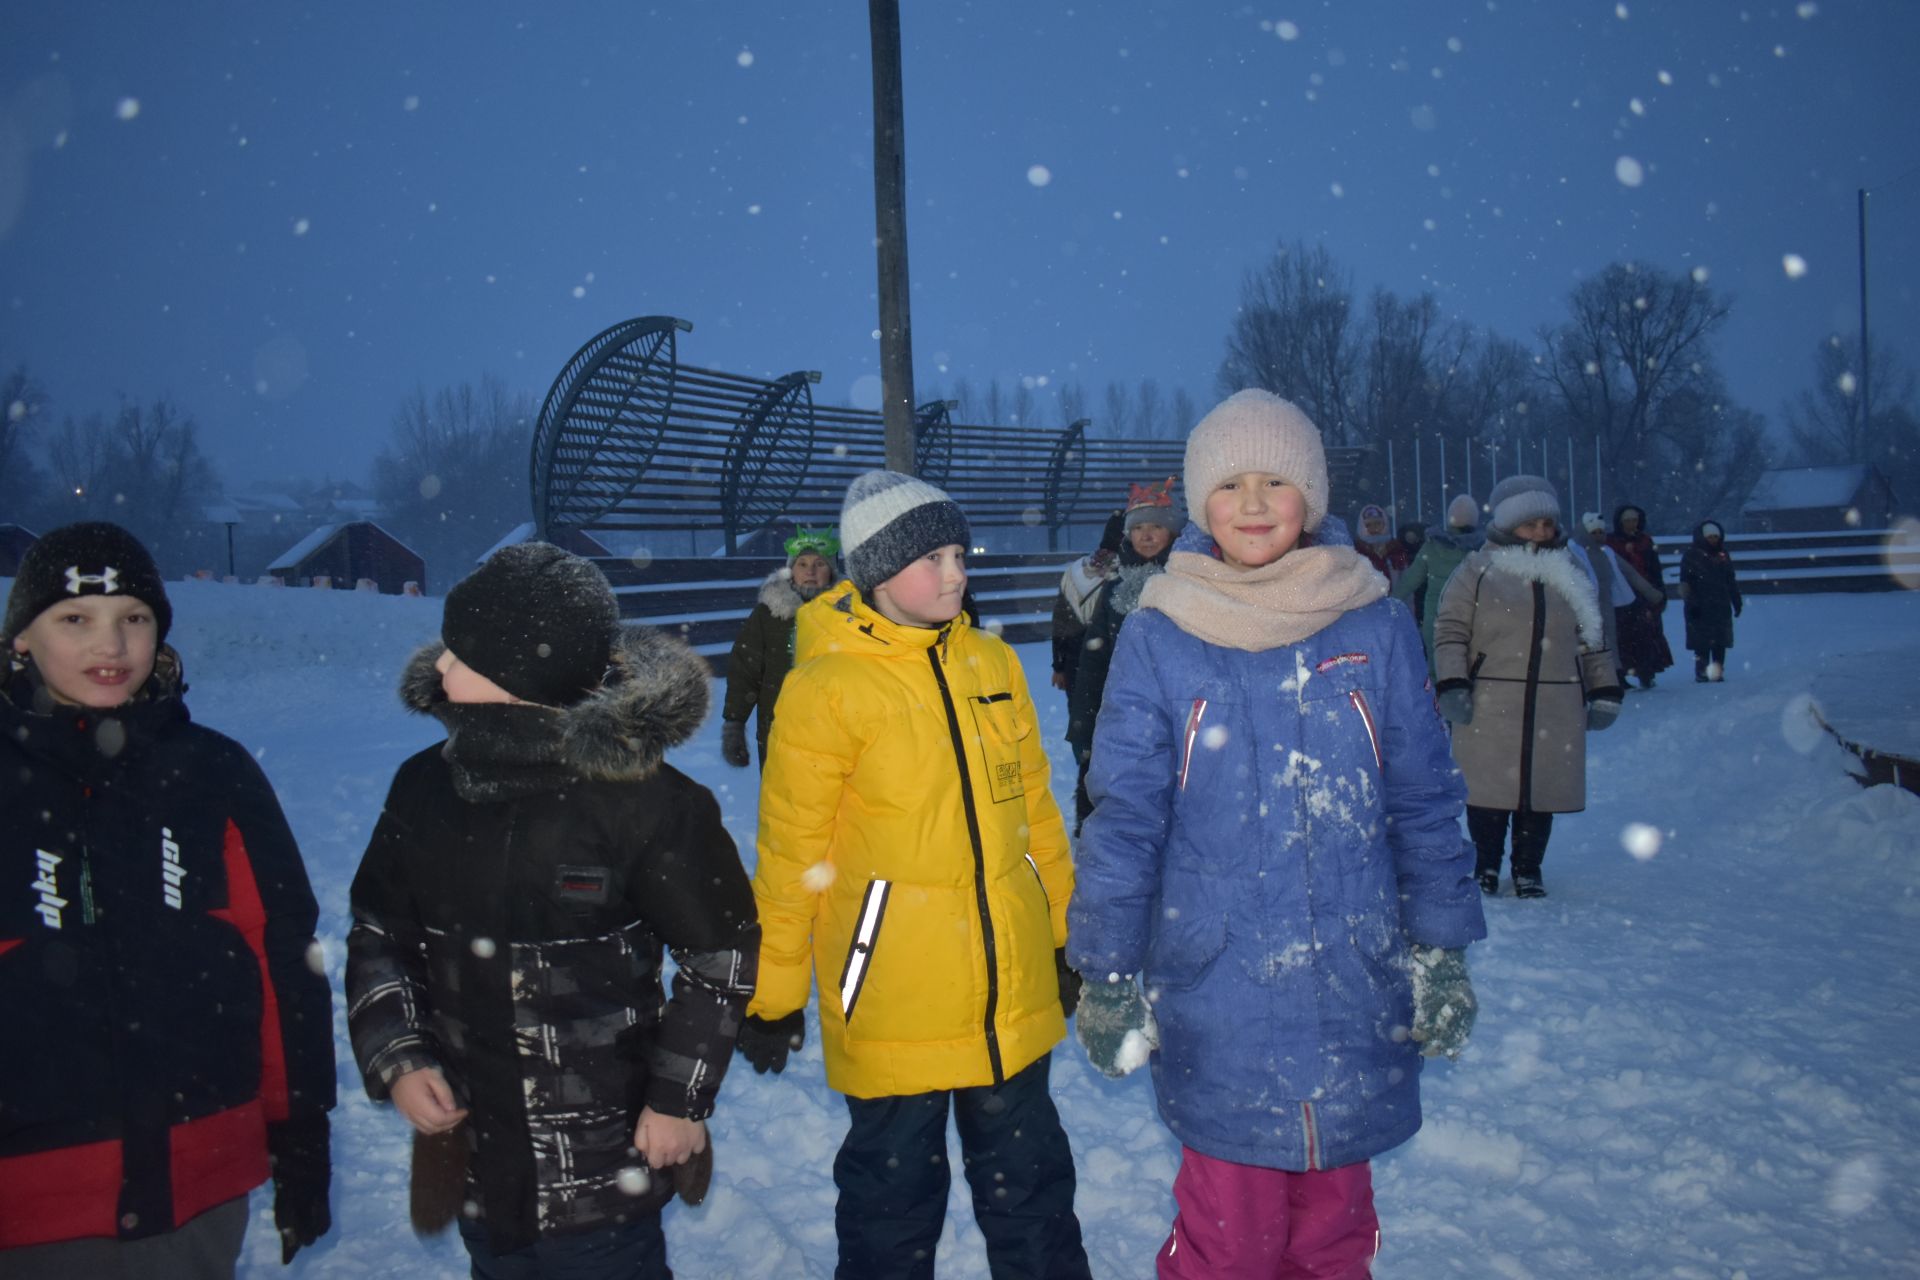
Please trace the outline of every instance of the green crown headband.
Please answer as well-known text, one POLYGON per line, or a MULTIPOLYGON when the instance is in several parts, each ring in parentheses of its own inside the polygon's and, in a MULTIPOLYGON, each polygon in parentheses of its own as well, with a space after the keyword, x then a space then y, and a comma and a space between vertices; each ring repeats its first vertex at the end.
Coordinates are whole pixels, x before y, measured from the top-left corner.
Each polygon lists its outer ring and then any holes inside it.
POLYGON ((835 529, 829 527, 817 530, 798 529, 794 535, 785 540, 783 546, 787 556, 790 560, 805 552, 813 552, 829 559, 839 556, 841 548, 835 529))

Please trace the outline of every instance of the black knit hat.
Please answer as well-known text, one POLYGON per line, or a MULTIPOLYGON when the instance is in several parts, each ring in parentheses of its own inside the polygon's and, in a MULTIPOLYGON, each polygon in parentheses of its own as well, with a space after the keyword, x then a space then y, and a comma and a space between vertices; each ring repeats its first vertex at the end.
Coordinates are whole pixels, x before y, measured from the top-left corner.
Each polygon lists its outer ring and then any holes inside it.
POLYGON ((108 522, 84 522, 56 528, 37 540, 23 557, 7 603, 0 644, 7 644, 47 609, 66 600, 91 595, 132 597, 147 605, 154 613, 158 639, 163 642, 171 626, 172 610, 158 569, 149 551, 128 530, 108 522))
POLYGON ((462 663, 519 699, 551 707, 570 706, 603 683, 619 625, 617 603, 606 577, 594 564, 548 543, 530 542, 502 548, 448 593, 443 614, 442 640, 462 663))

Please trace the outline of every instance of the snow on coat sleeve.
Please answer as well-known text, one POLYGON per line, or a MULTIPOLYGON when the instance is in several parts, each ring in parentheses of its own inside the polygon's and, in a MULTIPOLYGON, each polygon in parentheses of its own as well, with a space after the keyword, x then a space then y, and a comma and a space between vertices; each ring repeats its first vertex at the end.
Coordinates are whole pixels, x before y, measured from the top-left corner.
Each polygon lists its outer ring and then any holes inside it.
POLYGON ((1427 685, 1424 652, 1409 612, 1395 605, 1407 622, 1390 627, 1382 732, 1382 794, 1387 838, 1399 890, 1403 926, 1413 944, 1455 949, 1486 936, 1480 892, 1473 879, 1474 857, 1459 828, 1467 790, 1452 756, 1449 736, 1427 685))
POLYGON ((264 1012, 262 1096, 268 1121, 325 1113, 335 1105, 336 1093, 331 990, 317 960, 316 930, 318 909, 300 851, 269 781, 249 753, 235 751, 232 821, 251 886, 229 883, 236 925, 256 944, 263 963, 264 1012))
POLYGON ((630 883, 634 901, 651 930, 665 944, 677 967, 670 996, 648 1049, 647 1104, 657 1112, 696 1120, 711 1115, 755 981, 759 931, 753 894, 713 795, 698 784, 676 778, 676 792, 665 800, 670 813, 652 837, 656 847, 644 873, 630 883))
POLYGON ((347 939, 346 987, 349 1035, 366 1091, 374 1101, 385 1101, 398 1078, 411 1071, 440 1065, 441 1054, 431 1028, 425 933, 402 871, 408 844, 403 826, 395 817, 395 798, 405 783, 409 769, 403 764, 390 789, 388 799, 350 889, 351 926, 347 939))
POLYGON ((1087 786, 1096 809, 1084 825, 1075 865, 1075 888, 1068 914, 1068 961, 1075 970, 1088 975, 1137 974, 1145 960, 1161 878, 1162 860, 1171 818, 1174 781, 1174 730, 1155 668, 1148 637, 1166 623, 1161 614, 1139 609, 1119 634, 1096 729, 1087 786))
MULTIPOLYGON (((1050 764, 1037 729, 1021 739, 1020 750, 1028 829, 1028 853, 1040 875, 1049 903, 1049 915, 1055 948, 1065 945, 1067 935, 1067 907, 1074 888, 1074 870, 1063 817, 1050 789, 1050 764)), ((1009 652, 1008 662, 1016 715, 1035 727, 1039 718, 1019 659, 1009 652)))
POLYGON ((752 883, 761 929, 760 977, 748 1013, 771 1020, 806 1007, 811 983, 811 940, 816 904, 833 871, 828 855, 842 796, 861 747, 842 719, 837 698, 817 663, 806 663, 791 674, 782 688, 780 713, 775 717, 761 786, 756 868, 752 883))

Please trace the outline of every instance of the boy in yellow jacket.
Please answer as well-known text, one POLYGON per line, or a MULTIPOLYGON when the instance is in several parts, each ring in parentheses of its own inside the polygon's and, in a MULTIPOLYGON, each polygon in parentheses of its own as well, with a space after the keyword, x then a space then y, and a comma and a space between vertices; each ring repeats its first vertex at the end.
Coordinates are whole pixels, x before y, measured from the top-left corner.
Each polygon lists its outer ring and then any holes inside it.
POLYGON ((780 1071, 802 1039, 811 978, 820 975, 820 1016, 828 1085, 846 1096, 852 1124, 835 1162, 840 1278, 930 1277, 947 1204, 946 1127, 950 1108, 959 1131, 974 1207, 993 1275, 1070 1279, 1090 1276, 1073 1205, 1073 1158, 1048 1091, 1048 1067, 1078 987, 1060 960, 1073 881, 1069 852, 1023 671, 1011 649, 962 615, 970 527, 956 504, 938 488, 899 473, 872 471, 855 478, 843 506, 841 533, 848 578, 797 612, 794 668, 781 693, 762 787, 755 892, 763 934, 759 983, 738 1041, 758 1071, 780 1071))

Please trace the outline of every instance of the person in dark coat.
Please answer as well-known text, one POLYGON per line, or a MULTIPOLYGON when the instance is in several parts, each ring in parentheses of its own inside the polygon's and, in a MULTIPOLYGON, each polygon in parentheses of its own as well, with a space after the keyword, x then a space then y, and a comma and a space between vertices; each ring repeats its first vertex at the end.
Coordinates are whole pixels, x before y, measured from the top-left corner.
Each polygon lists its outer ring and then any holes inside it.
POLYGON ((1091 809, 1086 782, 1097 720, 1113 655, 1122 624, 1135 608, 1149 579, 1163 571, 1183 519, 1172 506, 1172 480, 1160 486, 1134 485, 1124 517, 1124 540, 1120 548, 1118 573, 1100 589, 1082 643, 1075 682, 1070 697, 1067 737, 1078 763, 1075 836, 1079 833, 1091 809))
POLYGON ((283 1262, 329 1231, 329 1111, 335 1100, 331 995, 316 959, 316 904, 297 845, 266 777, 245 747, 189 719, 181 658, 166 642, 172 609, 151 555, 130 533, 112 524, 87 522, 48 532, 23 557, 0 632, 0 1029, 0 1275, 25 1280, 95 1276, 232 1277, 248 1225, 248 1191, 271 1177, 283 1262))
POLYGON ((1099 591, 1117 570, 1118 555, 1124 534, 1124 510, 1116 510, 1108 517, 1096 550, 1075 562, 1063 573, 1052 614, 1052 686, 1066 692, 1071 704, 1086 629, 1098 601, 1099 591))
MULTIPOLYGON (((594 565, 544 543, 505 547, 448 594, 440 644, 417 652, 402 675, 402 702, 444 723, 449 737, 401 764, 352 888, 347 974, 348 1030, 369 1097, 391 1102, 423 1137, 452 1137, 469 1159, 459 1229, 478 1276, 555 1274, 668 1278, 660 1211, 679 1183, 696 1182, 706 1129, 755 980, 759 934, 750 886, 711 793, 664 762, 664 752, 689 738, 708 710, 708 668, 686 643, 649 628, 622 628, 610 587, 594 565), (663 946, 678 966, 670 1000, 662 989, 663 946)), ((423 1174, 416 1140, 416 1201, 423 1174)))
POLYGON ((1370 503, 1360 509, 1355 527, 1354 540, 1355 548, 1387 579, 1390 591, 1411 563, 1413 549, 1391 532, 1389 517, 1385 509, 1377 504, 1370 503))
POLYGON ((799 607, 831 586, 837 573, 834 561, 840 546, 832 528, 821 530, 801 529, 783 545, 789 560, 786 568, 774 571, 762 584, 756 603, 739 633, 729 657, 726 691, 722 715, 722 755, 728 764, 742 768, 752 763, 746 746, 745 720, 755 714, 758 757, 763 768, 779 691, 792 665, 795 614, 799 607))
POLYGON ((1660 620, 1666 605, 1662 561, 1652 538, 1646 531, 1645 513, 1636 505, 1623 504, 1614 513, 1612 530, 1605 542, 1624 563, 1655 589, 1656 597, 1620 609, 1617 621, 1619 665, 1645 689, 1653 687, 1657 674, 1672 666, 1674 659, 1660 620))
POLYGON ((1743 600, 1720 525, 1710 519, 1695 527, 1691 546, 1683 554, 1680 569, 1680 593, 1683 601, 1687 648, 1695 654, 1695 678, 1697 682, 1723 681, 1726 651, 1734 645, 1734 620, 1743 610, 1743 600))
POLYGON ((1518 475, 1501 480, 1490 494, 1487 544, 1456 568, 1440 598, 1435 628, 1435 692, 1441 713, 1452 725, 1452 753, 1468 785, 1468 827, 1477 851, 1475 876, 1486 896, 1497 894, 1509 827, 1512 831, 1512 874, 1516 898, 1545 898, 1541 868, 1555 815, 1584 810, 1586 797, 1586 733, 1610 727, 1620 712, 1623 693, 1611 653, 1605 648, 1605 629, 1595 580, 1567 548, 1556 491, 1543 477, 1518 475))

